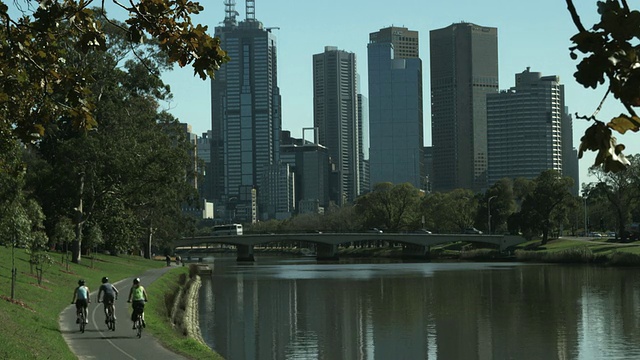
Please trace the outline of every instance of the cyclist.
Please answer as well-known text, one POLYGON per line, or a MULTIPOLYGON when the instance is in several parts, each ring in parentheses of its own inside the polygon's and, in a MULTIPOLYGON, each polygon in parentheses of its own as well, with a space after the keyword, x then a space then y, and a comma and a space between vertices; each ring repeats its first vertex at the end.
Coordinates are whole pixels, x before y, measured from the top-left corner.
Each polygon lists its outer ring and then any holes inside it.
POLYGON ((133 281, 133 285, 130 290, 127 303, 133 301, 132 306, 133 310, 131 318, 133 322, 133 329, 136 329, 135 324, 136 317, 139 312, 141 314, 142 324, 143 327, 146 327, 144 316, 144 307, 145 303, 148 299, 147 293, 144 287, 140 283, 140 279, 136 277, 133 281))
POLYGON ((102 298, 102 302, 104 303, 105 323, 108 324, 108 318, 107 309, 110 308, 113 315, 113 319, 116 319, 115 311, 114 300, 117 300, 118 293, 119 293, 116 287, 110 283, 108 277, 102 277, 102 284, 99 289, 98 296, 97 294, 98 303, 100 302, 101 294, 105 293, 102 298))
POLYGON ((73 299, 71 303, 76 305, 76 312, 77 316, 76 323, 79 324, 80 322, 80 318, 79 315, 81 310, 84 315, 84 323, 88 325, 88 305, 90 302, 90 292, 89 288, 85 284, 85 280, 82 279, 78 281, 78 286, 74 290, 73 299))

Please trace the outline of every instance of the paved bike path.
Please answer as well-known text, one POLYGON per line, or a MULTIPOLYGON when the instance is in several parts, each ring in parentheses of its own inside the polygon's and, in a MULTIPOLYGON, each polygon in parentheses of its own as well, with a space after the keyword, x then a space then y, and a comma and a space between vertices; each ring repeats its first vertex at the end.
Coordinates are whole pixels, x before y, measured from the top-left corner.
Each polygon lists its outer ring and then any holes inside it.
MULTIPOLYGON (((103 303, 97 303, 97 295, 100 284, 87 284, 91 291, 91 302, 88 309, 88 322, 84 334, 80 332, 76 319, 75 305, 70 305, 61 312, 59 319, 59 326, 65 340, 74 354, 80 359, 152 359, 156 360, 171 359, 188 359, 162 347, 158 341, 144 330, 141 338, 137 338, 136 331, 132 329, 132 323, 130 319, 131 305, 127 300, 134 276, 120 281, 114 284, 119 292, 118 300, 115 301, 116 327, 115 331, 108 330, 105 320, 103 303)), ((154 281, 171 267, 150 270, 139 276, 142 284, 145 287, 154 281)), ((164 301, 164 296, 160 294, 149 293, 149 301, 164 301)), ((153 317, 146 314, 145 318, 147 327, 152 327, 155 321, 153 317)), ((70 298, 73 293, 70 289, 70 298)))

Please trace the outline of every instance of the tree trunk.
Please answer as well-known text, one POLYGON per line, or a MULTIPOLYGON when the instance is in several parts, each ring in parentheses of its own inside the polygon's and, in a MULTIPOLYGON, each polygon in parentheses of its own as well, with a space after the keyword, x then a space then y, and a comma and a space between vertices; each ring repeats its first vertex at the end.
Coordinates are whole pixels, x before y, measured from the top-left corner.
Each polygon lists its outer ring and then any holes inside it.
POLYGON ((545 221, 543 225, 543 230, 542 228, 543 233, 542 242, 541 240, 541 245, 543 245, 547 244, 548 240, 549 226, 549 222, 547 221, 545 221))
POLYGON ((72 263, 81 263, 82 237, 83 211, 83 202, 84 180, 84 173, 80 174, 79 196, 79 200, 74 219, 75 227, 75 239, 72 245, 72 263))
POLYGON ((147 242, 145 248, 145 256, 143 256, 147 259, 151 259, 151 247, 153 235, 153 230, 152 221, 150 221, 148 232, 148 237, 147 242))

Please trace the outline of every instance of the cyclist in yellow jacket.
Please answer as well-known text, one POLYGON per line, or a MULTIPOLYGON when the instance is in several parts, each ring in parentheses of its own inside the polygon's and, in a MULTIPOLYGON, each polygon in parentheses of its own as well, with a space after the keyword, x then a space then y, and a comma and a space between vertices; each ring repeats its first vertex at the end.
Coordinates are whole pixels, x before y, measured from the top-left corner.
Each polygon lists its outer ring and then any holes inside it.
POLYGON ((132 302, 132 306, 133 310, 132 314, 131 319, 134 323, 132 328, 135 329, 135 320, 138 313, 141 313, 142 323, 143 327, 146 327, 144 316, 144 305, 148 300, 148 296, 146 291, 144 287, 140 284, 140 279, 136 277, 133 281, 133 285, 130 290, 128 298, 128 302, 132 302))

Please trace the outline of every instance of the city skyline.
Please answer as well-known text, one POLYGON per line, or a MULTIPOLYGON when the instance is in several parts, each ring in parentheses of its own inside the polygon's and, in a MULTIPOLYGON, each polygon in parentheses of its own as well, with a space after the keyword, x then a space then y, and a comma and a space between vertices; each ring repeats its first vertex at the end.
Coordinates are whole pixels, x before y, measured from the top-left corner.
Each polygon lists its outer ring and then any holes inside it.
MULTIPOLYGON (((484 2, 460 1, 444 4, 430 4, 412 0, 401 7, 382 7, 383 2, 376 3, 357 1, 345 3, 330 0, 320 4, 301 4, 301 9, 293 9, 284 1, 265 1, 257 0, 255 12, 257 19, 267 27, 280 27, 272 30, 277 38, 279 84, 282 96, 283 129, 291 131, 293 136, 300 136, 301 128, 312 126, 313 121, 312 70, 312 55, 321 51, 327 44, 355 53, 363 94, 367 96, 367 78, 366 50, 369 33, 390 25, 403 26, 424 33, 462 21, 498 28, 499 76, 501 90, 514 86, 513 75, 529 67, 546 74, 557 74, 566 88, 566 102, 570 114, 591 115, 605 93, 606 88, 586 89, 576 83, 573 76, 577 62, 569 58, 570 37, 577 32, 563 1, 540 0, 535 7, 515 3, 505 7, 504 1, 488 1, 484 2), (314 14, 311 19, 306 14, 314 14), (406 11, 409 6, 413 11, 406 11)), ((210 103, 203 101, 209 98, 209 83, 194 77, 190 69, 179 69, 167 74, 163 78, 172 88, 175 100, 166 107, 182 121, 190 123, 198 135, 208 130, 210 103)), ((210 26, 209 32, 224 18, 223 0, 206 4, 206 9, 194 20, 210 26)), ((597 19, 595 2, 575 4, 584 24, 589 28, 597 19)), ((606 121, 625 110, 611 97, 604 104, 598 118, 606 121)), ((429 101, 424 100, 425 146, 431 145, 431 111, 429 101)), ((581 120, 574 120, 573 144, 578 148, 581 135, 591 123, 581 120)), ((617 135, 618 141, 626 144, 628 154, 640 152, 640 146, 634 144, 633 134, 624 136, 617 135)), ((586 181, 587 167, 593 163, 595 153, 587 153, 580 163, 580 180, 586 181)), ((426 57, 429 47, 428 35, 420 38, 420 49, 424 70, 430 66, 426 57)), ((244 1, 236 3, 240 19, 245 18, 244 1)), ((423 83, 426 88, 431 84, 428 71, 423 71, 423 83)))

